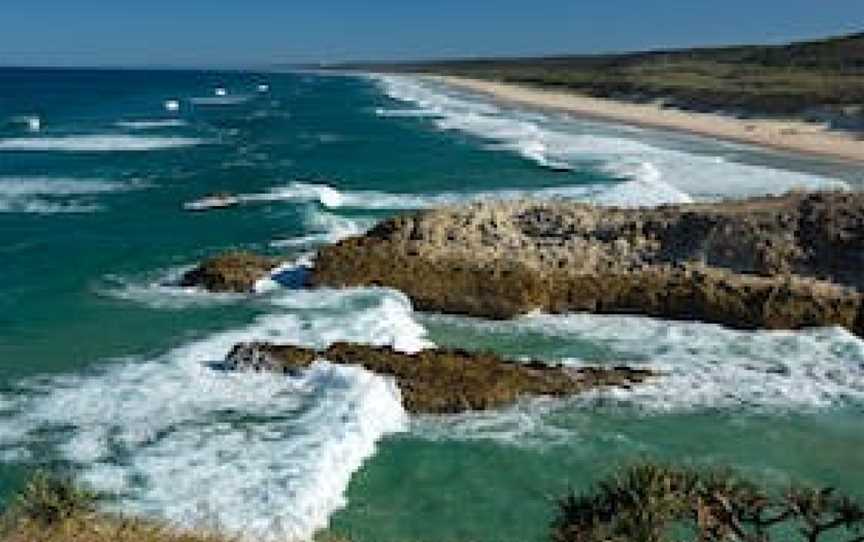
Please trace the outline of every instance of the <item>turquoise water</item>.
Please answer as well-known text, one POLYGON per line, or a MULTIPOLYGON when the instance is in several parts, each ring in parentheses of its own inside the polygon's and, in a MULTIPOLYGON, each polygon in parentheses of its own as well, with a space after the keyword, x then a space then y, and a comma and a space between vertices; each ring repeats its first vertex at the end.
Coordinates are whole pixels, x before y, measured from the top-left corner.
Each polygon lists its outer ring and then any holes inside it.
POLYGON ((864 403, 864 343, 839 329, 749 334, 697 323, 675 323, 635 317, 533 315, 513 322, 496 323, 416 313, 400 293, 375 289, 299 291, 268 282, 253 296, 212 295, 175 286, 178 275, 203 257, 233 247, 276 253, 298 269, 308 264, 317 245, 361 232, 378 218, 409 209, 488 197, 559 197, 626 205, 647 205, 784 191, 796 187, 858 187, 861 170, 754 151, 746 147, 512 109, 412 78, 325 77, 312 74, 35 70, 0 70, 0 320, 0 489, 7 496, 35 467, 70 468, 79 478, 115 495, 114 506, 193 527, 214 526, 269 541, 305 536, 326 525, 357 540, 540 540, 547 528, 553 498, 569 487, 582 487, 623 463, 645 457, 734 466, 779 486, 794 478, 864 494, 861 414, 864 403), (653 386, 566 401, 534 400, 497 412, 438 418, 408 418, 391 382, 354 368, 320 366, 304 377, 222 374, 209 368, 237 341, 255 338, 318 346, 337 340, 369 342, 411 350, 433 344, 493 349, 517 358, 538 358, 575 364, 638 363, 663 369, 669 375, 653 386), (239 194, 243 205, 229 210, 191 213, 182 206, 217 190, 239 194), (179 111, 167 111, 167 100, 178 100, 179 111))

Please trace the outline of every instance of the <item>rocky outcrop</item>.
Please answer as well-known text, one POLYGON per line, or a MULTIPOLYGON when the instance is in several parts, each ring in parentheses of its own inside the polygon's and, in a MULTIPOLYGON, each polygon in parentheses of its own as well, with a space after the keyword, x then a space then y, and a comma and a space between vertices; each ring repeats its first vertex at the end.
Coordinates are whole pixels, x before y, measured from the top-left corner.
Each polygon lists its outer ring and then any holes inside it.
POLYGON ((369 371, 394 377, 399 387, 406 410, 415 413, 452 413, 493 408, 511 403, 521 397, 534 395, 567 396, 602 387, 629 387, 656 375, 652 371, 625 367, 605 368, 570 368, 542 364, 508 362, 493 354, 468 352, 459 350, 425 350, 415 354, 402 353, 389 348, 338 342, 322 352, 294 346, 263 343, 242 343, 235 346, 222 364, 223 369, 295 373, 307 367, 317 359, 324 359, 332 363, 362 366, 369 371))
POLYGON ((837 324, 862 334, 860 289, 864 286, 864 194, 840 192, 800 193, 731 202, 669 206, 652 209, 617 209, 570 202, 487 202, 422 212, 385 221, 363 236, 349 239, 320 250, 310 282, 320 286, 378 285, 396 288, 408 294, 420 309, 503 319, 538 309, 549 312, 587 311, 602 313, 633 313, 680 319, 697 319, 742 328, 795 328, 837 324))
POLYGON ((181 286, 188 287, 200 287, 212 292, 253 292, 257 281, 268 276, 281 263, 279 259, 241 251, 235 251, 218 255, 203 262, 193 269, 184 274, 180 282, 181 286))

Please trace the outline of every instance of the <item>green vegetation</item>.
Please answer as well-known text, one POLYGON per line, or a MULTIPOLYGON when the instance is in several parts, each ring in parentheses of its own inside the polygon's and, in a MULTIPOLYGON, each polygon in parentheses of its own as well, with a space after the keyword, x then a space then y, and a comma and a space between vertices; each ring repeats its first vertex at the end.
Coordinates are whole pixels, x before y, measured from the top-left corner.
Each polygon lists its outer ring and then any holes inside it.
POLYGON ((720 110, 742 116, 788 116, 833 122, 836 127, 864 129, 864 33, 835 38, 777 46, 743 46, 663 51, 608 55, 460 60, 405 64, 365 65, 360 68, 382 71, 433 73, 488 79, 569 90, 593 96, 641 102, 660 101, 668 106, 701 111, 720 110))
MULTIPOLYGON (((792 488, 784 492, 771 492, 726 470, 701 470, 641 463, 598 483, 588 494, 571 493, 558 502, 557 516, 552 525, 551 542, 665 542, 669 541, 718 542, 830 542, 864 542, 864 506, 829 489, 792 488)), ((6 510, 0 530, 0 542, 238 542, 215 534, 182 533, 155 522, 96 512, 100 496, 71 482, 68 478, 55 478, 39 473, 6 510)), ((316 542, 346 542, 345 538, 323 531, 315 538, 316 542)))
POLYGON ((12 506, 13 514, 21 518, 26 518, 30 521, 44 525, 56 524, 76 516, 91 514, 96 511, 96 504, 99 498, 98 494, 75 484, 68 477, 53 477, 41 472, 36 474, 32 480, 16 498, 12 506))
POLYGON ((5 512, 0 529, 0 541, 5 542, 232 542, 227 538, 214 535, 180 533, 159 524, 138 519, 98 513, 95 508, 101 496, 74 483, 68 477, 55 477, 39 472, 14 500, 5 512))
POLYGON ((782 493, 774 494, 728 471, 718 470, 699 470, 644 464, 630 468, 598 484, 591 493, 570 495, 559 501, 558 517, 553 523, 552 542, 662 542, 674 540, 690 540, 704 542, 734 541, 739 542, 801 541, 814 542, 833 540, 848 542, 864 542, 864 507, 849 498, 836 495, 832 489, 792 488, 782 493))

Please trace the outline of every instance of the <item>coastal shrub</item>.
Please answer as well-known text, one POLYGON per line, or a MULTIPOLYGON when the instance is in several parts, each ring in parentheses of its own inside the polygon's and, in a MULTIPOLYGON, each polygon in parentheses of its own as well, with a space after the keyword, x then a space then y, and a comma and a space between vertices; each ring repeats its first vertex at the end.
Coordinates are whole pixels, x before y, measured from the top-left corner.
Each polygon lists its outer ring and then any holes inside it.
POLYGON ((367 69, 389 71, 396 70, 431 72, 572 90, 594 96, 640 102, 662 101, 668 105, 695 111, 719 111, 751 117, 791 116, 804 119, 816 112, 827 121, 840 123, 860 131, 864 118, 860 112, 850 114, 850 106, 854 109, 864 101, 864 34, 859 33, 830 39, 776 46, 752 46, 690 49, 606 55, 581 55, 537 58, 461 60, 384 67, 366 66, 367 69))
POLYGON ((101 495, 75 483, 70 477, 53 475, 41 472, 36 474, 20 493, 10 501, 0 525, 0 541, 5 542, 237 542, 233 539, 215 534, 178 532, 169 526, 136 518, 99 513, 96 506, 101 495))
POLYGON ((19 518, 47 525, 57 524, 69 518, 89 514, 95 511, 98 494, 73 482, 69 477, 51 475, 40 471, 31 480, 14 500, 11 509, 12 514, 19 518))
POLYGON ((850 498, 839 495, 832 489, 791 488, 783 492, 772 492, 725 470, 700 470, 643 463, 624 470, 597 484, 589 494, 571 493, 558 501, 558 513, 552 525, 552 542, 660 542, 689 540, 703 542, 789 542, 797 540, 809 542, 831 541, 864 542, 864 506, 850 498))

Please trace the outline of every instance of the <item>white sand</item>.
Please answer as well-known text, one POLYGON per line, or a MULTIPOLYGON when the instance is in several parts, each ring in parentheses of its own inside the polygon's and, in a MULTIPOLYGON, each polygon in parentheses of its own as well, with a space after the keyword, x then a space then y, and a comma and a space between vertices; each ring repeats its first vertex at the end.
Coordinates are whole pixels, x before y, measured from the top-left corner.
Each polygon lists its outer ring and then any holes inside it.
POLYGON ((453 86, 490 95, 495 99, 535 107, 556 109, 573 115, 613 121, 636 125, 681 131, 788 151, 860 162, 864 162, 864 138, 860 139, 851 133, 829 130, 825 125, 792 120, 765 120, 739 119, 714 113, 698 113, 662 107, 657 104, 638 104, 591 97, 568 92, 554 91, 508 83, 449 76, 435 76, 436 79, 453 86))

